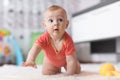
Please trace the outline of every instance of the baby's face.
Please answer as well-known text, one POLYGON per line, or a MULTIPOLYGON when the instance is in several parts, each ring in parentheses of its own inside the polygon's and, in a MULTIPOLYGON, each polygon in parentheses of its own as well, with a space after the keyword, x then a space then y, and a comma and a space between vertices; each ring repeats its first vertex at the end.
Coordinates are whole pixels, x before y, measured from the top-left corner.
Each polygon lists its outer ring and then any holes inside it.
POLYGON ((57 10, 52 11, 48 11, 45 13, 44 26, 45 28, 50 34, 55 36, 56 35, 60 35, 64 34, 65 30, 67 27, 69 22, 68 22, 66 14, 64 11, 65 10, 59 9, 57 10))

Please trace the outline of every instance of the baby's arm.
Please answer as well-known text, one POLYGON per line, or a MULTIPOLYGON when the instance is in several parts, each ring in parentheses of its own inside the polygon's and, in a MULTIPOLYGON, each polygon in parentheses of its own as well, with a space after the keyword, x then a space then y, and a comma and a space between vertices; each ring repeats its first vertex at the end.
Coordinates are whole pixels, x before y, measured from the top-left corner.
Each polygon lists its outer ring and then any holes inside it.
POLYGON ((30 66, 36 68, 35 61, 36 57, 41 50, 41 48, 37 45, 33 45, 33 46, 30 50, 27 57, 26 61, 21 64, 24 66, 30 66))
POLYGON ((77 69, 77 62, 76 55, 74 54, 70 54, 72 55, 68 55, 66 56, 67 66, 67 72, 65 72, 69 75, 75 74, 77 69))

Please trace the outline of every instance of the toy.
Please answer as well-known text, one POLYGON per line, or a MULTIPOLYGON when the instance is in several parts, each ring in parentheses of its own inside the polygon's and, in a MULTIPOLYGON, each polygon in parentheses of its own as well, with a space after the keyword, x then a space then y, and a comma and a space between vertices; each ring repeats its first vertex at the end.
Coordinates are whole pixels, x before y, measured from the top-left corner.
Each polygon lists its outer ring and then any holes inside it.
POLYGON ((0 64, 5 64, 10 62, 10 58, 11 50, 10 45, 13 45, 15 51, 16 57, 16 65, 21 65, 21 64, 23 61, 23 57, 19 46, 17 42, 14 37, 9 30, 4 29, 0 29, 0 64))
POLYGON ((0 61, 1 65, 2 63, 6 64, 4 63, 9 63, 10 61, 10 57, 9 59, 11 51, 9 47, 9 43, 5 41, 5 39, 9 34, 10 36, 10 32, 6 30, 0 29, 0 56, 1 60, 0 58, 1 62, 0 61))
POLYGON ((107 63, 103 64, 100 68, 100 72, 99 70, 100 75, 105 76, 120 76, 120 72, 116 71, 116 70, 113 64, 109 63, 107 63))
POLYGON ((16 65, 21 65, 21 64, 23 61, 23 57, 18 44, 13 35, 9 36, 11 37, 11 41, 14 46, 14 47, 16 51, 16 65))

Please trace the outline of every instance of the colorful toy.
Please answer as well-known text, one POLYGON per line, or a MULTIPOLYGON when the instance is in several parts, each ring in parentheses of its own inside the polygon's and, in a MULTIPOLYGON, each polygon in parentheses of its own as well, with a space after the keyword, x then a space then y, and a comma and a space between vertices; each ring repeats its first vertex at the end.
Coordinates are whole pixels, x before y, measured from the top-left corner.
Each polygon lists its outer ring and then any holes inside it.
POLYGON ((100 68, 100 72, 99 70, 100 75, 105 76, 120 76, 120 72, 116 71, 116 70, 113 64, 109 63, 107 63, 103 64, 100 68))
POLYGON ((21 64, 23 61, 23 57, 18 44, 13 35, 9 36, 11 37, 11 41, 14 46, 16 53, 16 65, 21 65, 21 64))
POLYGON ((8 44, 10 44, 5 41, 6 36, 10 35, 10 32, 9 31, 4 29, 0 29, 0 52, 1 64, 3 63, 6 64, 4 63, 9 63, 10 59, 9 61, 9 56, 11 52, 9 47, 8 44))
POLYGON ((23 61, 23 57, 20 49, 17 42, 14 37, 9 30, 5 29, 0 29, 0 61, 4 64, 9 62, 10 60, 10 56, 11 52, 10 45, 13 45, 14 47, 16 58, 16 65, 21 65, 21 64, 23 61))
POLYGON ((11 34, 12 33, 8 30, 6 29, 0 29, 0 36, 3 37, 11 34))

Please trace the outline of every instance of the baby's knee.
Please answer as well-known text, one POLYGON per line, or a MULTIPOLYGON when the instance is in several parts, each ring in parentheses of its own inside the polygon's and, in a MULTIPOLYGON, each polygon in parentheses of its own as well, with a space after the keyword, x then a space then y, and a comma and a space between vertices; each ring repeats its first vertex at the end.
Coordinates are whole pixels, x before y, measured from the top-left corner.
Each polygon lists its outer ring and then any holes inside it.
POLYGON ((46 71, 42 70, 42 74, 45 75, 49 75, 51 74, 47 72, 49 71, 46 71))
POLYGON ((43 69, 42 74, 45 75, 53 75, 57 73, 53 71, 44 71, 43 69))
POLYGON ((50 75, 50 73, 43 71, 42 70, 42 74, 45 75, 50 75))
POLYGON ((79 62, 77 62, 76 74, 79 74, 81 71, 81 67, 79 62))

